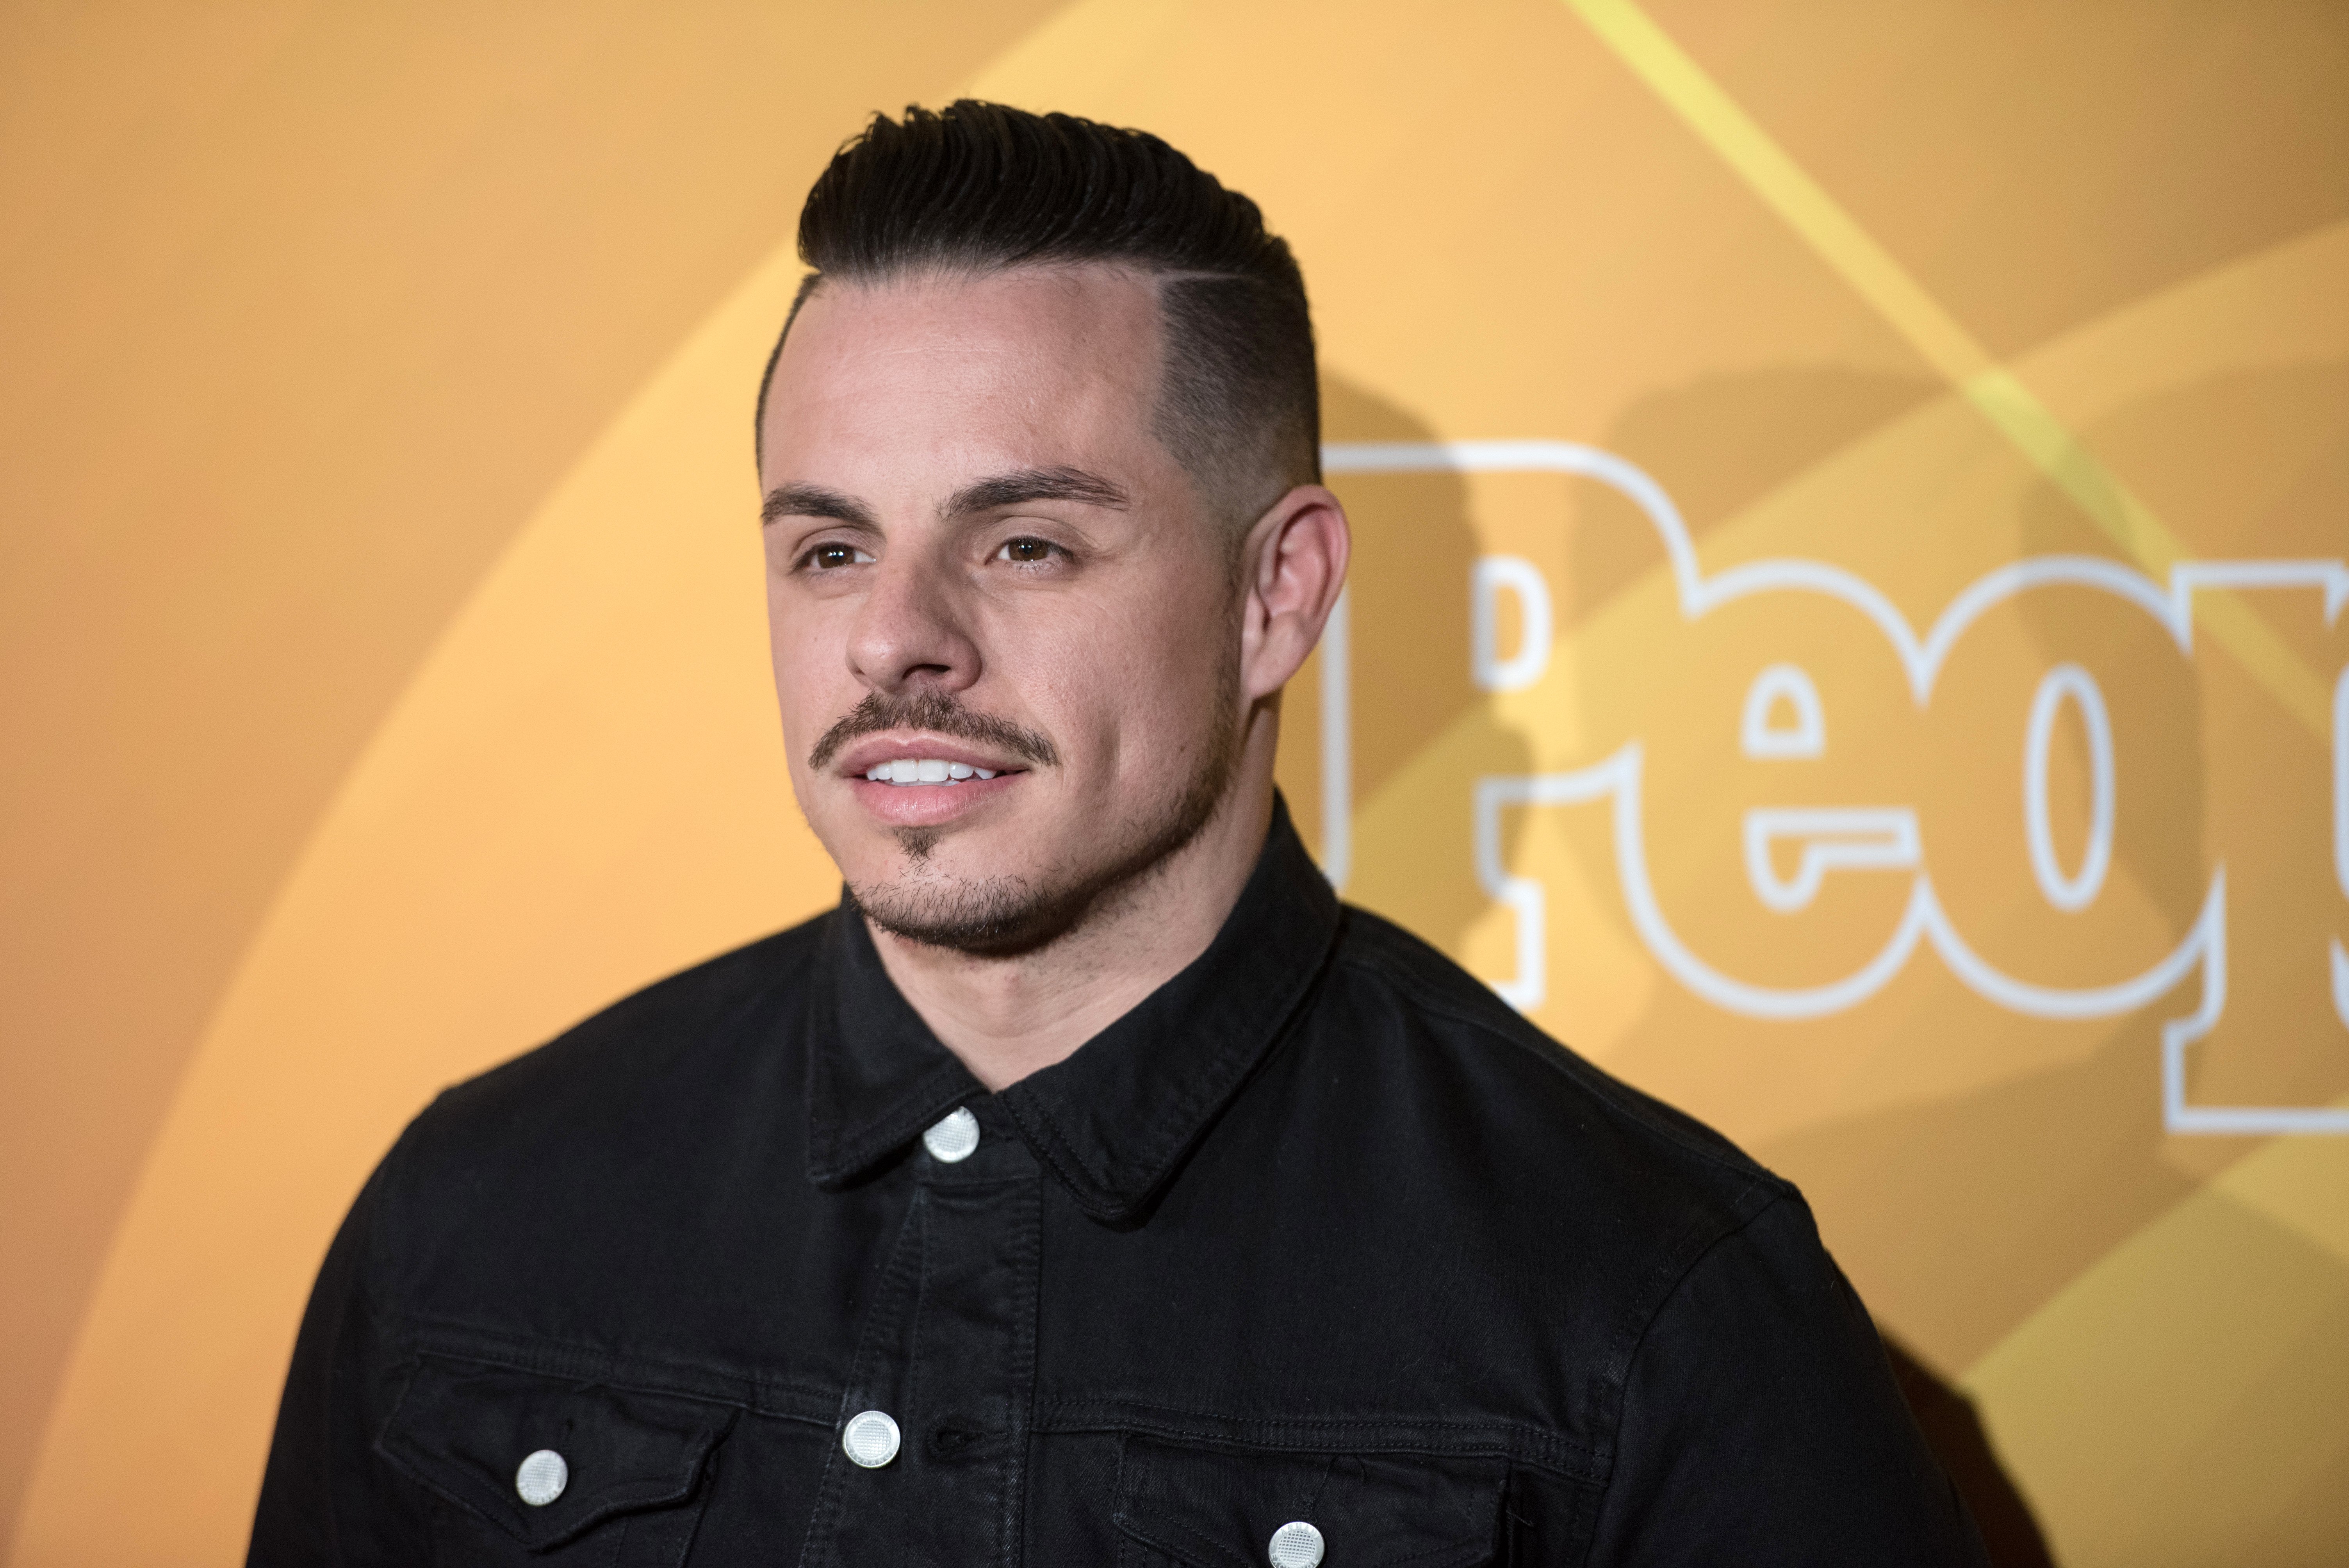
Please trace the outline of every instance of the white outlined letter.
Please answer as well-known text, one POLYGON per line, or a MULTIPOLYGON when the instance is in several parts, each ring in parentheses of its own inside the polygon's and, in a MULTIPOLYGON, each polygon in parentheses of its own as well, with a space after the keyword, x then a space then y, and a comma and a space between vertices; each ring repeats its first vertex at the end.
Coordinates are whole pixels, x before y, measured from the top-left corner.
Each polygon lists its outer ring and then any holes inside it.
POLYGON ((1534 685, 1547 668, 1554 639, 1552 603, 1546 579, 1536 563, 1516 556, 1491 555, 1477 558, 1471 571, 1471 675, 1478 689, 1495 692, 1520 690, 1534 685), (1516 595, 1521 611, 1521 634, 1517 651, 1504 660, 1498 655, 1497 593, 1506 589, 1516 595))
POLYGON ((1744 819, 1744 854, 1749 882, 1762 903, 1777 913, 1793 913, 1811 904, 1830 871, 1915 870, 1922 863, 1922 851, 1915 811, 1902 807, 1857 808, 1754 808, 1744 819), (1778 876, 1773 856, 1774 842, 1782 838, 1799 841, 1796 873, 1790 882, 1778 876))
POLYGON ((2064 663, 2049 670, 2037 687, 2029 717, 2023 768, 2023 800, 2028 851, 2034 880, 2051 905, 2068 913, 2083 910, 2096 899, 2109 867, 2115 827, 2115 767, 2110 723, 2101 691, 2092 676, 2077 664, 2064 663), (2091 780, 2091 811, 2087 840, 2077 873, 2067 875, 2058 861, 2050 820, 2047 776, 2054 726, 2066 697, 2079 709, 2086 740, 2091 780))
POLYGON ((1760 759, 1804 759, 1824 756, 1826 741, 1823 706, 1815 682, 1801 666, 1779 662, 1759 671, 1744 697, 1740 727, 1741 748, 1746 757, 1760 759), (1783 699, 1793 717, 1790 727, 1772 723, 1774 706, 1783 699))

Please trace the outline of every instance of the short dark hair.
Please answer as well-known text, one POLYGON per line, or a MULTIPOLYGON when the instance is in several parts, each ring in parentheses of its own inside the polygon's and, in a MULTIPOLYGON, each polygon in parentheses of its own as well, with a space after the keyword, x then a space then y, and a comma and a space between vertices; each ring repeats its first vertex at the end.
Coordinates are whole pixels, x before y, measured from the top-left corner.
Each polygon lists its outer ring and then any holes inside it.
MULTIPOLYGON (((1131 267, 1157 283, 1166 350, 1154 431, 1216 504, 1243 525, 1291 485, 1319 480, 1319 416, 1314 340, 1302 275, 1286 242, 1266 230, 1259 209, 1157 137, 1060 113, 1040 114, 965 98, 937 112, 910 106, 896 122, 881 114, 840 150, 811 190, 799 222, 798 253, 812 270, 792 305, 792 317, 824 279, 872 282, 929 272, 979 274, 1029 265, 1103 263, 1131 267)), ((758 400, 761 436, 767 392, 783 341, 779 335, 758 400)))

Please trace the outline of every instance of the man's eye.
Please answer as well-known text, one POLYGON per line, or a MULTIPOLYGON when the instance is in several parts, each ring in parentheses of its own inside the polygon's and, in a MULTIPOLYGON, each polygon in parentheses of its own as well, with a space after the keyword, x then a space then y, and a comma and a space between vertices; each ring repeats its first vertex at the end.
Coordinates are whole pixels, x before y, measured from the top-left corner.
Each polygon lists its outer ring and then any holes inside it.
POLYGON ((1037 562, 1050 560, 1056 547, 1047 542, 1035 539, 1015 539, 1005 543, 997 553, 999 559, 1015 562, 1037 562))
POLYGON ((854 564, 870 562, 873 558, 865 552, 845 543, 832 542, 814 546, 803 559, 806 564, 819 571, 833 570, 854 564))

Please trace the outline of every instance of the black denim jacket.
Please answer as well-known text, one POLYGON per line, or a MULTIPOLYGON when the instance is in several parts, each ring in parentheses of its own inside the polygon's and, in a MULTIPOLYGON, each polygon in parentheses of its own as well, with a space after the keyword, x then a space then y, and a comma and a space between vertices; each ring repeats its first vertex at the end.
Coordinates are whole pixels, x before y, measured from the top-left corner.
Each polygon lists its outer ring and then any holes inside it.
POLYGON ((1538 1032, 1443 956, 1379 918, 1338 905, 1282 815, 1239 903, 1206 954, 1065 1061, 991 1096, 936 1041, 887 979, 861 920, 847 907, 650 987, 539 1050, 446 1093, 411 1125, 359 1198, 326 1260, 300 1336, 259 1506, 254 1564, 739 1564, 1463 1568, 1475 1564, 1977 1563, 1975 1533, 1900 1401, 1868 1315, 1821 1247, 1799 1195, 1702 1127, 1613 1081, 1538 1032))

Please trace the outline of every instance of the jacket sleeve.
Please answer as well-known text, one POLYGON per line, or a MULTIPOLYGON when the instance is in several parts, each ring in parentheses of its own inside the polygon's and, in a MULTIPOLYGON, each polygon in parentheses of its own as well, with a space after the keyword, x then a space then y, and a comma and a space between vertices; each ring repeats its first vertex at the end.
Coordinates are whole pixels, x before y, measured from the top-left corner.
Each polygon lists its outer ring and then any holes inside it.
POLYGON ((1709 1564, 1863 1564, 1872 1568, 1981 1568, 1986 1562, 1978 1532, 1899 1395, 1873 1322, 1822 1245, 1799 1198, 1782 1197, 1713 1245, 1680 1280, 1641 1336, 1627 1375, 1616 1452, 1588 1562, 1608 1568, 1709 1564))
POLYGON ((369 1302, 367 1279, 381 1237, 395 1149, 370 1178, 339 1229, 314 1284, 282 1397, 248 1553, 248 1568, 359 1568, 363 1564, 429 1560, 409 1498, 392 1483, 372 1446, 388 1413, 390 1391, 381 1337, 369 1302))

